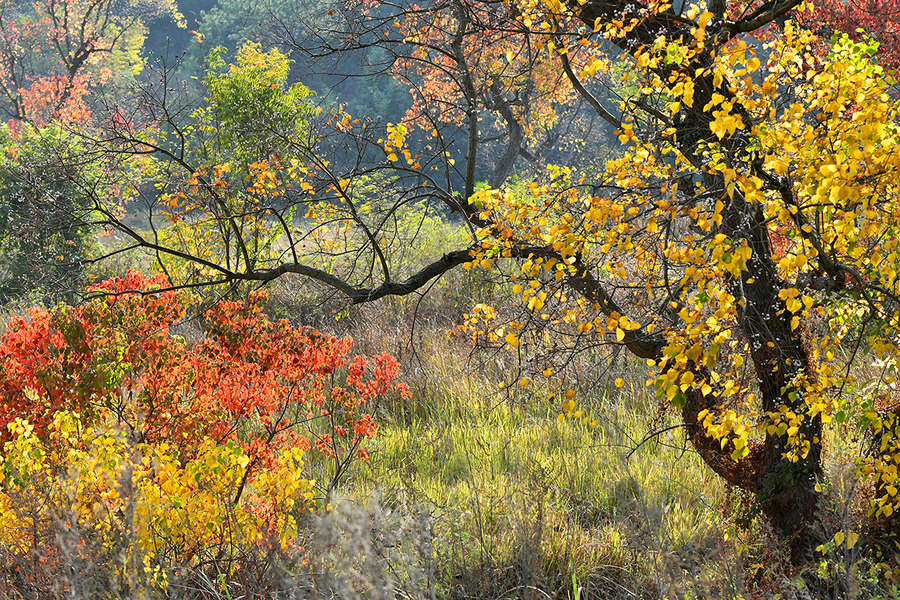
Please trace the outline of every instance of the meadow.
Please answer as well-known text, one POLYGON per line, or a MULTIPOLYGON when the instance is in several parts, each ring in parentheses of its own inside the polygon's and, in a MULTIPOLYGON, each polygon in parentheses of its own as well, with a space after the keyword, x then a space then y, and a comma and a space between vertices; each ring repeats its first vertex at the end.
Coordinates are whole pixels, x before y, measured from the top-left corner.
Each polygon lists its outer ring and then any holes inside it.
MULTIPOLYGON (((99 518, 62 505, 41 510, 41 496, 60 484, 74 500, 82 478, 103 487, 84 471, 56 470, 49 479, 18 478, 7 446, 2 516, 7 524, 26 518, 34 533, 29 546, 4 538, 0 591, 7 598, 71 597, 198 598, 636 598, 895 598, 889 558, 834 545, 822 545, 814 562, 792 565, 787 544, 768 528, 751 496, 729 487, 696 456, 668 402, 654 393, 639 362, 601 345, 565 356, 565 367, 544 371, 507 347, 493 347, 473 332, 472 316, 489 305, 511 310, 516 305, 506 284, 487 273, 464 269, 444 276, 427 294, 352 307, 297 278, 285 277, 267 287, 266 315, 352 339, 354 354, 390 353, 401 363, 397 380, 407 383, 411 394, 386 393, 368 406, 379 427, 367 446, 368 460, 353 459, 334 481, 334 460, 312 449, 304 455, 303 481, 312 481, 308 501, 284 508, 296 521, 286 540, 240 539, 237 508, 230 518, 232 542, 216 540, 207 552, 148 555, 140 537, 141 487, 128 484, 131 471, 116 469, 100 495, 115 490, 117 503, 103 505, 127 518, 99 518)), ((871 490, 858 480, 852 456, 860 450, 849 425, 834 425, 828 432, 831 444, 821 488, 825 493, 821 537, 825 540, 867 518, 871 490)), ((169 333, 191 347, 209 336, 190 309, 169 333)), ((116 269, 149 265, 140 256, 127 254, 95 277, 108 279, 116 269)), ((451 225, 433 223, 436 244, 453 235, 451 225)), ((150 535, 166 541, 166 533, 155 529, 150 535)), ((6 312, 7 325, 22 308, 6 312)), ((236 477, 224 484, 233 491, 236 477)))

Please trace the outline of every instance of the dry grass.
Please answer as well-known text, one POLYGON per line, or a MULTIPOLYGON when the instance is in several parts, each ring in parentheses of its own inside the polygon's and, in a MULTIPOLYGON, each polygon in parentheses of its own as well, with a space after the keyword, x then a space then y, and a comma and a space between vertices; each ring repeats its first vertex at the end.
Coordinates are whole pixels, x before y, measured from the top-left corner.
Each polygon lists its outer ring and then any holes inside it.
MULTIPOLYGON (((508 303, 511 294, 503 285, 475 271, 459 271, 438 282, 424 298, 386 299, 375 306, 347 308, 342 301, 289 276, 272 285, 270 311, 276 316, 353 337, 357 353, 390 352, 399 358, 414 397, 386 399, 378 409, 380 428, 369 462, 356 464, 344 480, 336 502, 302 518, 297 550, 247 553, 237 570, 223 573, 202 564, 170 570, 167 590, 123 576, 120 568, 136 560, 126 530, 115 548, 97 547, 62 510, 49 528, 51 554, 22 556, 0 549, 0 598, 433 598, 448 599, 555 598, 898 598, 897 590, 870 572, 873 556, 827 549, 804 571, 791 567, 781 544, 755 519, 752 501, 725 487, 688 447, 676 420, 645 385, 643 367, 602 347, 582 350, 555 363, 552 377, 540 376, 545 365, 501 349, 476 351, 463 335, 452 339, 447 333, 476 302, 508 303), (569 388, 588 422, 558 418, 562 393, 569 388), (513 385, 524 375, 535 381, 528 387, 513 385)), ((823 507, 824 538, 858 523, 866 511, 865 491, 852 476, 852 435, 832 429, 824 485, 829 505, 823 507)), ((308 466, 312 478, 323 468, 311 454, 308 466)), ((550 356, 542 347, 535 355, 550 356)))

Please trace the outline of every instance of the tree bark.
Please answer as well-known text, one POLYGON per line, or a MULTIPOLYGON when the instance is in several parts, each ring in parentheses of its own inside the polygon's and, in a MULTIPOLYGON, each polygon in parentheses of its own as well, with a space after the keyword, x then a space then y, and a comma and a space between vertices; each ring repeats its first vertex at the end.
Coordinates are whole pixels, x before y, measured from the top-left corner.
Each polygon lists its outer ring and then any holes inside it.
MULTIPOLYGON (((791 327, 791 314, 778 294, 786 285, 778 276, 770 247, 767 228, 761 205, 747 202, 738 189, 729 198, 722 175, 706 173, 704 183, 708 191, 719 190, 725 207, 720 232, 735 240, 746 240, 753 252, 746 271, 729 283, 729 291, 742 306, 738 315, 738 326, 748 346, 763 412, 776 411, 783 405, 798 415, 807 415, 807 406, 803 398, 803 379, 811 373, 810 360, 800 329, 791 327)), ((749 456, 736 464, 730 457, 731 450, 708 438, 696 418, 702 410, 716 410, 713 402, 694 390, 688 397, 682 412, 693 445, 709 467, 731 484, 756 494, 764 513, 779 533, 792 540, 796 560, 806 556, 811 549, 810 525, 814 522, 818 495, 815 490, 816 479, 821 473, 821 420, 817 417, 804 419, 800 429, 810 445, 807 455, 789 459, 786 437, 768 433, 764 441, 753 445, 749 456)), ((713 52, 719 45, 711 42, 717 34, 723 40, 736 33, 759 27, 782 15, 799 1, 774 2, 764 14, 751 14, 746 21, 730 22, 719 19, 708 30, 706 50, 687 65, 662 65, 655 72, 665 81, 676 69, 692 73, 704 68, 704 73, 693 78, 695 89, 693 106, 682 105, 675 122, 675 138, 682 153, 699 172, 705 172, 704 157, 697 151, 700 142, 719 142, 709 126, 713 119, 703 108, 715 92, 731 99, 727 81, 715 87, 712 74, 713 52)), ((673 42, 690 38, 690 25, 671 12, 647 17, 639 14, 640 5, 594 0, 582 6, 572 5, 584 23, 593 28, 596 19, 607 22, 614 18, 625 21, 634 18, 641 22, 622 37, 612 41, 625 52, 632 53, 642 47, 651 47, 660 35, 673 42)), ((747 137, 741 131, 721 141, 731 155, 752 163, 756 160, 747 137)))

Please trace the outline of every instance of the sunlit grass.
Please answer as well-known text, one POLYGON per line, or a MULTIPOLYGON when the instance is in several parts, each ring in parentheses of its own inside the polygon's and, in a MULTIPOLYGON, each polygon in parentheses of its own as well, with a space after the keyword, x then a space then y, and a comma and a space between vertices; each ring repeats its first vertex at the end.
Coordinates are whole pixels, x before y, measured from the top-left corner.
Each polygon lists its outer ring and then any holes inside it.
MULTIPOLYGON (((345 476, 329 508, 323 504, 301 534, 310 538, 310 570, 327 563, 354 581, 333 589, 369 590, 362 597, 511 598, 687 598, 813 597, 803 590, 803 573, 789 565, 786 552, 756 517, 753 499, 727 488, 692 451, 676 412, 647 387, 645 366, 601 347, 571 356, 564 370, 547 375, 506 349, 476 350, 466 335, 448 335, 477 301, 510 302, 510 291, 487 274, 471 270, 450 273, 422 297, 388 298, 373 306, 352 307, 297 278, 285 278, 271 285, 269 311, 275 316, 354 338, 354 350, 361 354, 392 353, 402 362, 400 378, 411 385, 412 398, 390 397, 374 408, 379 427, 368 461, 355 463, 345 476), (361 545, 350 544, 346 557, 315 545, 325 537, 319 528, 333 516, 338 537, 356 536, 361 545), (375 545, 375 521, 397 528, 389 545, 375 545), (359 549, 386 554, 369 557, 377 569, 356 573, 359 549), (583 419, 559 415, 568 389, 583 419), (392 594, 379 578, 395 578, 406 595, 392 594), (524 374, 533 382, 526 386, 517 385, 524 374)), ((864 489, 855 478, 852 457, 860 452, 851 426, 827 426, 822 527, 826 538, 863 521, 869 508, 864 489)), ((880 585, 857 554, 822 552, 816 567, 829 577, 880 585)), ((306 460, 309 477, 324 480, 327 469, 319 455, 309 451, 306 460)), ((15 308, 0 315, 0 325, 25 309, 15 308)), ((111 271, 127 270, 126 258, 111 271)))
POLYGON ((553 596, 572 593, 573 582, 591 597, 647 597, 671 586, 672 564, 684 562, 702 570, 704 562, 721 556, 726 531, 733 528, 726 489, 685 445, 684 433, 660 416, 656 401, 640 381, 621 389, 600 384, 579 392, 579 405, 588 413, 588 423, 560 417, 560 401, 548 400, 544 389, 499 386, 513 374, 513 359, 497 354, 481 362, 469 355, 464 342, 450 339, 443 331, 431 331, 416 356, 404 364, 415 396, 381 407, 379 432, 368 462, 360 464, 341 490, 342 496, 363 498, 377 491, 384 503, 400 506, 414 504, 427 507, 433 514, 435 554, 447 593, 459 585, 475 596, 497 597, 531 585, 553 596), (665 431, 647 439, 655 427, 665 431))

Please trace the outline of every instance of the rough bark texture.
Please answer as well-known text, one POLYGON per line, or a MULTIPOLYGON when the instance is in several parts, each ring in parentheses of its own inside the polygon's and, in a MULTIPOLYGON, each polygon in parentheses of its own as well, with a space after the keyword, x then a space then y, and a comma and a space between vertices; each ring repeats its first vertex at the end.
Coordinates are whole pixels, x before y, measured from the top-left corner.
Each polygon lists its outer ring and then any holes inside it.
MULTIPOLYGON (((798 380, 810 372, 809 357, 799 328, 791 329, 791 315, 777 293, 787 285, 778 277, 761 206, 747 202, 737 189, 730 198, 725 193, 725 182, 720 175, 706 175, 704 184, 707 190, 720 190, 725 207, 720 232, 735 240, 746 239, 753 252, 745 273, 731 282, 729 290, 742 305, 738 325, 749 347, 763 411, 777 410, 783 404, 799 415, 807 412, 798 380)), ((817 500, 814 483, 821 470, 821 422, 818 418, 806 419, 801 429, 812 445, 807 455, 793 462, 786 458, 785 436, 768 435, 763 443, 753 445, 749 456, 737 464, 730 457, 731 448, 707 437, 697 422, 697 415, 704 409, 715 409, 711 401, 694 391, 688 398, 682 412, 693 445, 709 467, 731 484, 757 494, 764 513, 781 534, 794 540, 798 559, 809 552, 808 527, 814 522, 817 500)), ((716 88, 711 73, 694 78, 695 91, 693 107, 683 105, 675 123, 677 141, 682 152, 698 170, 703 171, 703 158, 696 152, 700 141, 717 141, 709 127, 713 117, 702 109, 716 92, 729 99, 728 81, 716 88)), ((660 34, 672 41, 690 38, 690 26, 671 13, 648 17, 615 43, 624 51, 633 52, 643 46, 650 47, 660 34)), ((748 31, 780 16, 796 2, 770 4, 767 11, 734 23, 720 20, 708 30, 708 37, 720 36, 723 40, 737 32, 748 31)), ((639 18, 637 5, 593 0, 580 8, 582 20, 591 27, 598 20, 639 18)), ((722 142, 730 153, 752 163, 756 160, 745 136, 739 133, 722 142)), ((692 71, 713 64, 711 52, 717 44, 709 43, 707 53, 697 56, 685 70, 692 71)), ((659 67, 657 74, 666 80, 676 66, 659 67)))

